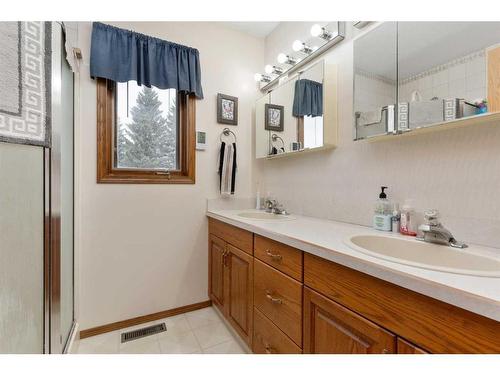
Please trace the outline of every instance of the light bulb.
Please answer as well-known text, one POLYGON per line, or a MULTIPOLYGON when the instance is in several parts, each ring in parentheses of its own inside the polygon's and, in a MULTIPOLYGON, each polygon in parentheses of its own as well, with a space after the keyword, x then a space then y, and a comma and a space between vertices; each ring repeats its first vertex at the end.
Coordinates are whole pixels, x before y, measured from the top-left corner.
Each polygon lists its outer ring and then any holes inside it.
POLYGON ((260 82, 262 78, 262 74, 258 73, 255 73, 254 77, 255 81, 260 82))
POLYGON ((323 32, 323 28, 318 24, 314 24, 311 28, 310 32, 313 37, 317 37, 321 35, 323 32))
POLYGON ((287 55, 283 53, 281 53, 277 56, 277 60, 280 64, 284 64, 288 59, 287 55))
POLYGON ((292 45, 292 49, 296 52, 301 51, 303 48, 303 43, 299 40, 295 40, 292 45))
POLYGON ((265 72, 268 74, 272 74, 274 70, 272 65, 269 65, 269 64, 265 66, 265 72))

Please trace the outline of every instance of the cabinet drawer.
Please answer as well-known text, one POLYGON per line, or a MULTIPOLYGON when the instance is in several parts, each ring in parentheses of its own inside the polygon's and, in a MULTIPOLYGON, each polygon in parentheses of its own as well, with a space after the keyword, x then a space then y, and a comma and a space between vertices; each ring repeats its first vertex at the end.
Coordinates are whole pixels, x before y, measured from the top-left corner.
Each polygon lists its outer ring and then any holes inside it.
POLYGON ((249 254, 253 255, 253 233, 244 230, 222 222, 211 218, 209 218, 209 233, 218 237, 230 244, 244 251, 249 254))
POLYGON ((255 234, 255 241, 254 245, 255 257, 297 280, 302 281, 303 279, 303 253, 302 251, 289 246, 255 234))
POLYGON ((299 346, 302 347, 302 284, 274 269, 256 259, 254 261, 254 306, 258 309, 287 335, 299 346))
POLYGON ((255 307, 254 312, 254 323, 253 352, 257 354, 301 354, 302 350, 296 345, 268 319, 258 310, 255 307))
POLYGON ((397 340, 397 353, 400 354, 429 354, 429 353, 418 347, 410 343, 405 340, 398 337, 397 340))

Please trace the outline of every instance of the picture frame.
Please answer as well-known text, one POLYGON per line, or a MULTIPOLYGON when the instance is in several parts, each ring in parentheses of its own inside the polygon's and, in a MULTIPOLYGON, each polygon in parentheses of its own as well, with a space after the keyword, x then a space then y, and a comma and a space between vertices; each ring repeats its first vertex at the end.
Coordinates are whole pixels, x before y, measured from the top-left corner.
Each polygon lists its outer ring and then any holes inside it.
POLYGON ((238 122, 238 99, 239 98, 219 93, 217 95, 217 123, 237 126, 238 122))
POLYGON ((281 132, 284 130, 284 106, 280 105, 270 104, 265 104, 265 130, 281 132))

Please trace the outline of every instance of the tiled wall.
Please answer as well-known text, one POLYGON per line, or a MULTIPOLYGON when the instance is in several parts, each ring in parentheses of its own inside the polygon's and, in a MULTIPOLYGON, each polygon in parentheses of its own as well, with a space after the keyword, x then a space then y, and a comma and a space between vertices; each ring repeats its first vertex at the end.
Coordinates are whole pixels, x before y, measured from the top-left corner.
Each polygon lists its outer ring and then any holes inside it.
POLYGON ((485 98, 487 96, 486 81, 486 61, 484 50, 479 52, 431 69, 424 74, 419 75, 415 77, 410 77, 402 81, 399 86, 399 101, 411 101, 412 92, 416 90, 420 93, 422 100, 429 100, 434 97, 443 98, 457 97, 472 101, 485 98))
POLYGON ((382 78, 359 72, 354 75, 355 85, 355 94, 356 111, 368 112, 377 110, 384 106, 396 103, 396 90, 395 83, 382 78))

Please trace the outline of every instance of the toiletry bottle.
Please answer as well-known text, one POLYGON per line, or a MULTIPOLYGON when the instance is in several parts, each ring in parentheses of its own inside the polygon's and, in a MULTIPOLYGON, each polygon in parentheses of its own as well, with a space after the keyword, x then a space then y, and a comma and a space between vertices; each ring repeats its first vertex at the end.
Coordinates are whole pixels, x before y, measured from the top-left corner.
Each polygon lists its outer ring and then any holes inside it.
POLYGON ((386 186, 381 186, 381 192, 377 201, 375 205, 373 221, 373 225, 374 229, 385 231, 391 231, 391 218, 392 216, 390 203, 385 192, 386 186))
POLYGON ((415 212, 412 204, 414 200, 410 199, 406 199, 404 205, 402 206, 401 213, 400 229, 400 233, 405 235, 416 236, 415 220, 414 215, 415 217, 415 212))
POLYGON ((256 194, 256 209, 259 210, 261 209, 261 204, 260 191, 258 190, 256 194))
POLYGON ((401 232, 400 231, 400 220, 401 216, 399 210, 399 205, 398 203, 394 203, 393 205, 393 209, 391 221, 392 227, 392 232, 397 233, 401 232))

